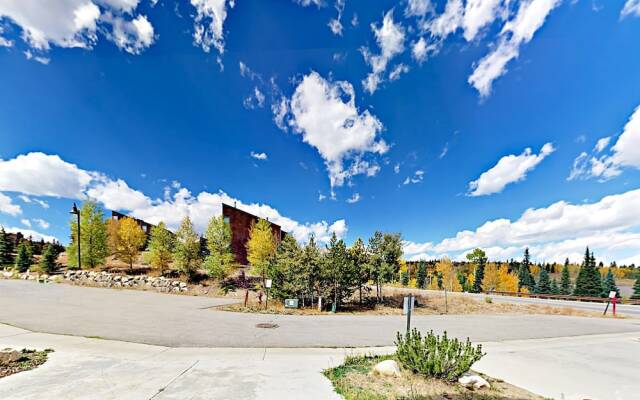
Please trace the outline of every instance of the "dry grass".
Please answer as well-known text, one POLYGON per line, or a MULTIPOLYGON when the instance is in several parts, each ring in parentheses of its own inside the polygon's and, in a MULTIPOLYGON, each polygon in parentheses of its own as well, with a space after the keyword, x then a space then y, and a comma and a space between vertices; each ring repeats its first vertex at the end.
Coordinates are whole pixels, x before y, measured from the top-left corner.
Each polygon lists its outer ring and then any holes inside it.
POLYGON ((342 395, 345 400, 381 400, 385 399, 422 400, 442 400, 446 399, 467 400, 539 400, 544 399, 527 391, 504 382, 484 376, 491 384, 491 388, 472 391, 465 388, 460 385, 447 383, 441 380, 416 375, 403 369, 400 377, 388 377, 371 374, 372 367, 381 360, 392 358, 392 356, 357 356, 355 357, 347 357, 343 365, 324 371, 325 375, 331 380, 337 392, 342 395))

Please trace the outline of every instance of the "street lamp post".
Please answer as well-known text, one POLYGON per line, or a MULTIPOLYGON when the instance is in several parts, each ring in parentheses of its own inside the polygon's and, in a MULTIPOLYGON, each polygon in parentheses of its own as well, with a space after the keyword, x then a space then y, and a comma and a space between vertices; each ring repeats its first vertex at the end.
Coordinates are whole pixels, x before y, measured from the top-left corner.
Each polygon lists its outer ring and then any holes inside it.
POLYGON ((77 253, 78 269, 81 269, 81 256, 80 231, 81 233, 80 224, 80 212, 77 207, 75 201, 72 208, 70 212, 71 214, 75 214, 77 217, 77 253))

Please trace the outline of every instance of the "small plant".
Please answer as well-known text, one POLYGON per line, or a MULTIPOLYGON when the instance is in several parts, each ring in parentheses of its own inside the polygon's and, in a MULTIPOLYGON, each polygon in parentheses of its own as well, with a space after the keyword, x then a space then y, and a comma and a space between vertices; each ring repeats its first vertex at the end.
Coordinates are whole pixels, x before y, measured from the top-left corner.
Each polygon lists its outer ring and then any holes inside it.
POLYGON ((485 302, 488 304, 492 304, 493 300, 492 302, 492 298, 487 296, 486 298, 485 296, 485 302))
POLYGON ((456 380, 463 374, 469 370, 473 364, 484 356, 481 345, 473 346, 468 338, 465 343, 456 338, 450 339, 445 331, 442 336, 434 335, 432 330, 423 338, 419 331, 415 328, 405 336, 398 332, 396 344, 397 348, 396 355, 397 359, 403 367, 415 373, 441 379, 452 382, 456 380))

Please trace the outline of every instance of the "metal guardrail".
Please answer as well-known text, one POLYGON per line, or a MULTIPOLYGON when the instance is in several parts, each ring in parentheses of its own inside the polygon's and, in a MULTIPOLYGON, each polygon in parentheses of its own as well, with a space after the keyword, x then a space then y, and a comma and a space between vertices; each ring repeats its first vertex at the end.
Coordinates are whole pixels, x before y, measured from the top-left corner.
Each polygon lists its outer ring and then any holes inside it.
MULTIPOLYGON (((498 291, 484 292, 489 295, 498 295, 518 297, 538 298, 556 300, 565 300, 587 302, 607 303, 610 300, 608 298, 594 297, 589 297, 566 295, 544 294, 498 291)), ((640 305, 640 300, 626 299, 619 299, 618 304, 636 305, 640 305)))

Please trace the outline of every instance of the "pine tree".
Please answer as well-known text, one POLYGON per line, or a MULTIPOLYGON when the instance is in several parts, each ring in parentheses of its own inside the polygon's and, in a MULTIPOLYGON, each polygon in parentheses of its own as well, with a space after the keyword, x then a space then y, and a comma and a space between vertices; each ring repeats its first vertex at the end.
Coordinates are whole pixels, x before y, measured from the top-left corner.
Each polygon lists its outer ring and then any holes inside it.
POLYGON ((603 285, 603 289, 602 291, 604 296, 608 296, 611 291, 615 291, 616 293, 616 297, 619 298, 621 297, 619 288, 617 286, 615 280, 615 278, 611 269, 610 268, 602 284, 603 285))
POLYGON ((633 293, 631 297, 631 299, 640 299, 640 275, 639 275, 633 287, 633 293))
POLYGON ((565 261, 562 271, 561 277, 560 292, 563 295, 570 295, 572 291, 569 270, 569 261, 568 257, 565 261))
POLYGON ((312 306, 316 296, 319 295, 320 290, 321 266, 322 261, 320 251, 316 244, 315 238, 312 234, 308 242, 304 247, 300 256, 299 265, 300 273, 307 277, 306 287, 305 290, 310 298, 312 306))
POLYGON ((553 278, 551 282, 551 293, 556 295, 559 294, 560 294, 560 289, 558 286, 556 278, 553 278))
POLYGON ((473 286, 471 288, 471 292, 479 293, 483 291, 482 283, 483 283, 485 269, 485 265, 487 261, 486 253, 480 248, 477 248, 472 251, 466 255, 467 260, 472 263, 476 266, 473 282, 473 286))
POLYGON ((329 298, 333 298, 333 304, 337 310, 346 298, 350 296, 358 285, 358 277, 354 267, 353 263, 350 259, 344 240, 338 239, 334 231, 329 242, 322 266, 322 278, 325 283, 324 286, 325 297, 329 298))
POLYGON ((9 265, 14 264, 13 251, 13 244, 8 234, 5 232, 4 227, 0 227, 0 266, 9 265))
POLYGON ((418 288, 424 289, 426 287, 427 269, 426 263, 424 261, 420 261, 418 265, 418 268, 416 278, 418 288))
POLYGON ((369 257, 364 241, 360 238, 357 238, 353 245, 348 249, 349 257, 357 274, 359 298, 361 304, 362 303, 363 289, 366 283, 369 279, 370 268, 369 257))
POLYGON ((40 270, 49 274, 54 273, 58 268, 57 259, 57 255, 52 245, 48 244, 44 246, 44 250, 39 264, 40 270))
POLYGON ((595 258, 591 252, 590 254, 588 247, 587 247, 583 263, 578 275, 574 291, 574 295, 578 296, 595 297, 601 297, 602 293, 602 287, 600 275, 596 267, 595 258))
POLYGON ((518 276, 519 281, 518 283, 519 289, 526 287, 529 291, 533 291, 535 288, 535 281, 531 273, 530 268, 530 254, 528 248, 526 248, 524 253, 524 257, 523 261, 520 265, 518 276))
POLYGON ((300 247, 292 235, 286 235, 278 245, 275 256, 270 258, 267 275, 273 280, 271 291, 274 298, 282 299, 291 298, 300 298, 302 293, 305 291, 308 285, 307 276, 300 271, 299 264, 301 253, 300 247))
POLYGON ((27 247, 26 243, 23 242, 18 245, 16 258, 15 263, 15 268, 20 272, 26 272, 30 267, 32 263, 27 247))
POLYGON ((536 287, 536 293, 543 294, 547 294, 551 293, 551 284, 548 272, 544 266, 541 270, 540 275, 537 286, 536 287))

